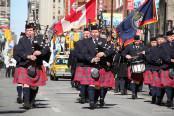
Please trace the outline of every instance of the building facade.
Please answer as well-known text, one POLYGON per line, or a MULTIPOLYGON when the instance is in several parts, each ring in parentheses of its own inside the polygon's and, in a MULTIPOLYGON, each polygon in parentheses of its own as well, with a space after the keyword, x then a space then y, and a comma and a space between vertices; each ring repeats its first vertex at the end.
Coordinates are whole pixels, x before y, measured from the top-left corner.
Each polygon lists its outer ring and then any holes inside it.
POLYGON ((10 28, 10 0, 0 0, 0 29, 9 28, 10 28))
POLYGON ((35 22, 35 21, 40 24, 41 30, 44 31, 44 30, 48 24, 49 27, 51 27, 54 22, 62 18, 62 16, 63 18, 65 14, 64 7, 65 5, 64 0, 28 0, 28 17, 27 21, 30 22, 35 22))
POLYGON ((39 5, 40 7, 39 1, 41 0, 28 0, 28 19, 27 17, 28 24, 29 22, 33 22, 37 20, 38 20, 39 12, 39 5))

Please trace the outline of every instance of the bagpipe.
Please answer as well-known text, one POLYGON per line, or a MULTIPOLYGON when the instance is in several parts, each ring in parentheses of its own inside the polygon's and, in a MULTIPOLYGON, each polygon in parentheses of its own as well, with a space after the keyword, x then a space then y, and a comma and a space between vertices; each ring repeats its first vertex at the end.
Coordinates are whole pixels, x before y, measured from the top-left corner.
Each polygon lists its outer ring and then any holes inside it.
MULTIPOLYGON (((107 71, 109 71, 111 68, 111 66, 108 66, 107 63, 107 58, 100 58, 102 59, 98 62, 96 67, 91 69, 91 77, 96 80, 99 79, 100 74, 99 73, 99 69, 103 68, 107 71)), ((110 47, 107 43, 104 43, 101 41, 97 42, 96 43, 95 48, 97 52, 97 53, 102 52, 107 53, 105 52, 109 52, 109 49, 111 49, 111 45, 110 47)))
MULTIPOLYGON (((98 53, 101 52, 105 52, 103 53, 108 54, 111 50, 112 46, 111 48, 111 44, 107 43, 107 42, 103 44, 102 42, 98 42, 96 48, 96 49, 98 53)), ((111 65, 109 66, 108 67, 107 62, 110 62, 108 60, 110 59, 107 57, 102 57, 100 63, 99 61, 99 66, 103 68, 107 71, 111 70, 111 65)))
MULTIPOLYGON (((38 12, 36 9, 36 13, 33 9, 33 17, 34 25, 36 32, 36 33, 33 43, 32 41, 32 46, 33 52, 38 50, 39 51, 43 51, 46 47, 50 47, 51 44, 49 39, 48 38, 47 34, 48 28, 49 26, 47 25, 45 29, 43 35, 41 32, 41 26, 38 22, 38 12)), ((50 53, 44 56, 43 60, 45 60, 46 62, 50 62, 49 61, 51 55, 51 51, 50 53)))
POLYGON ((50 42, 46 34, 48 29, 48 25, 47 25, 45 30, 43 35, 42 33, 41 35, 40 30, 41 30, 40 25, 35 19, 35 14, 33 10, 34 23, 34 27, 36 31, 36 34, 32 42, 32 50, 34 54, 34 51, 38 51, 43 52, 48 49, 49 51, 47 54, 45 54, 37 57, 40 58, 41 58, 41 60, 39 59, 36 61, 30 61, 30 64, 27 69, 28 75, 32 78, 34 78, 35 77, 37 73, 36 73, 38 68, 40 68, 41 70, 41 68, 37 63, 37 61, 41 62, 42 65, 42 60, 47 61, 45 62, 49 62, 49 61, 51 54, 50 50, 49 49, 50 43, 50 42))
MULTIPOLYGON (((32 43, 32 46, 33 52, 36 51, 44 51, 44 49, 50 46, 50 43, 48 39, 46 34, 48 27, 47 25, 44 35, 43 33, 43 35, 41 34, 36 35, 32 43)), ((49 57, 50 59, 51 51, 49 54, 45 55, 43 60, 46 60, 44 61, 49 62, 49 57)))

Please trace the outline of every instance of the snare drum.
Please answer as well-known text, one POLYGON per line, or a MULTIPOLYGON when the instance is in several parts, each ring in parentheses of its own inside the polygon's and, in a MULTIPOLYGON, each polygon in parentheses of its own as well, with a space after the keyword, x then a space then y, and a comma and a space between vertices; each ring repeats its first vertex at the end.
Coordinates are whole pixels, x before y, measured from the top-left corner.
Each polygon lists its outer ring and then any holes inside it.
POLYGON ((131 72, 134 73, 143 73, 145 70, 145 65, 143 61, 135 61, 131 63, 131 72))

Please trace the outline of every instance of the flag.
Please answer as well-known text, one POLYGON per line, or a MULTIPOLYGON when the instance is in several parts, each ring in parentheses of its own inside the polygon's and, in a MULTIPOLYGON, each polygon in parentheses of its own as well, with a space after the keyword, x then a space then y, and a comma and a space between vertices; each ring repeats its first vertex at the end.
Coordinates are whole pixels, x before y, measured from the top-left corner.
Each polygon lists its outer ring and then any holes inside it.
POLYGON ((70 2, 70 10, 69 14, 71 14, 75 12, 76 6, 76 0, 72 0, 68 1, 70 2))
POLYGON ((55 34, 59 35, 63 34, 63 32, 69 31, 73 28, 79 28, 81 26, 86 25, 90 22, 96 22, 97 13, 96 12, 96 0, 91 0, 85 4, 81 6, 76 9, 75 8, 75 12, 73 12, 69 15, 66 16, 62 19, 53 25, 53 30, 55 33, 55 34))
POLYGON ((138 9, 134 11, 125 19, 117 26, 116 30, 119 37, 120 38, 121 38, 123 42, 132 40, 136 34, 137 30, 142 26, 149 24, 154 23, 158 21, 156 11, 155 0, 146 0, 138 9))
POLYGON ((4 36, 9 43, 12 39, 12 35, 10 29, 5 29, 4 34, 4 36))

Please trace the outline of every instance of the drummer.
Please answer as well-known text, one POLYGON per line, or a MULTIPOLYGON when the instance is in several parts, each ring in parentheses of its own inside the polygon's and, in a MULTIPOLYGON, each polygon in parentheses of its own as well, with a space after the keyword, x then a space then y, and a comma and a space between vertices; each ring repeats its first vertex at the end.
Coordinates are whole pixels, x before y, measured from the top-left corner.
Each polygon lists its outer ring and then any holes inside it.
MULTIPOLYGON (((144 62, 145 47, 142 43, 142 41, 141 41, 139 36, 135 36, 134 39, 134 43, 130 45, 129 45, 123 50, 122 55, 129 61, 130 65, 134 62, 144 62)), ((136 99, 137 97, 137 93, 140 85, 142 84, 143 80, 143 73, 138 73, 140 72, 134 73, 136 72, 131 72, 130 67, 129 65, 128 70, 128 77, 131 81, 132 98, 132 99, 136 99)))

